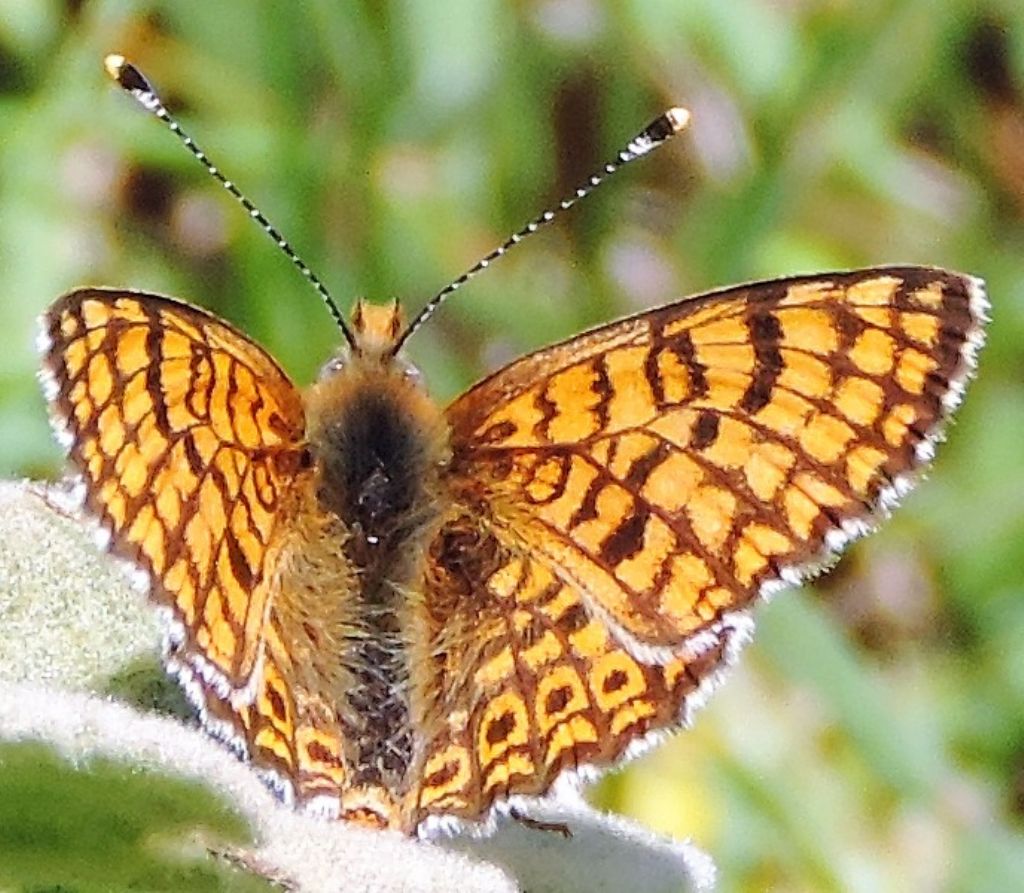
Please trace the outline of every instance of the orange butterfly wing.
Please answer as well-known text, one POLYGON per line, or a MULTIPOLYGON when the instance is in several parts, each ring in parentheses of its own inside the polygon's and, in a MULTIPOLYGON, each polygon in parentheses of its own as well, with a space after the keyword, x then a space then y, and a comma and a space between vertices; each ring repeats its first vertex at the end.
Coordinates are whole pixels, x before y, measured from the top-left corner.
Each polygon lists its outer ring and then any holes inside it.
POLYGON ((459 397, 448 410, 452 436, 449 480, 455 510, 429 551, 426 586, 427 642, 421 661, 432 662, 436 675, 425 688, 424 755, 416 806, 422 819, 479 818, 502 797, 544 794, 562 771, 606 766, 642 747, 652 733, 684 723, 751 631, 745 609, 758 594, 796 582, 868 526, 904 492, 930 454, 973 366, 986 307, 980 281, 929 268, 883 268, 754 284, 699 296, 602 327, 514 362, 459 397))
POLYGON ((422 652, 413 651, 418 665, 430 669, 422 696, 421 733, 423 745, 410 808, 413 821, 429 828, 456 820, 484 821, 491 807, 511 796, 543 796, 563 772, 585 775, 638 752, 657 731, 686 723, 749 636, 751 623, 743 617, 723 624, 694 651, 661 664, 642 661, 617 641, 605 622, 587 612, 578 589, 562 581, 542 560, 493 531, 481 531, 479 519, 467 514, 444 525, 428 559, 426 638, 422 652))
POLYGON ((812 566, 867 529, 877 511, 893 503, 931 452, 943 421, 958 400, 980 341, 985 301, 978 281, 936 269, 905 267, 789 279, 732 288, 679 302, 600 328, 517 361, 471 389, 449 408, 455 476, 467 502, 484 506, 490 526, 523 545, 581 594, 588 611, 608 621, 618 640, 664 661, 692 636, 774 585, 796 581, 812 566))
POLYGON ((151 598, 171 611, 173 646, 222 696, 246 686, 259 660, 270 593, 276 529, 287 520, 289 484, 303 462, 304 417, 299 395, 275 361, 239 332, 201 310, 164 297, 127 291, 84 289, 65 294, 42 318, 43 376, 54 424, 84 482, 86 506, 108 533, 112 552, 139 565, 152 581, 151 598))

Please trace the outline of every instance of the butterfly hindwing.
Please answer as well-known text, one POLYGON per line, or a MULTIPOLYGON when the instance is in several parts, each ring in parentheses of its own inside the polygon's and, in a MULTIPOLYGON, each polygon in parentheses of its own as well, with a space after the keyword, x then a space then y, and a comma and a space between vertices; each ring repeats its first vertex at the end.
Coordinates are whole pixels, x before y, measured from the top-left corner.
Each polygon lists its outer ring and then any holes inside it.
POLYGON ((703 697, 748 635, 748 620, 737 615, 706 639, 699 651, 658 664, 643 663, 617 642, 606 624, 583 607, 581 593, 511 539, 492 532, 483 533, 471 515, 446 522, 428 551, 425 638, 412 655, 422 669, 419 696, 421 704, 422 763, 416 768, 415 821, 439 817, 478 820, 495 804, 513 796, 543 796, 561 774, 582 775, 610 766, 656 733, 687 723, 692 706, 703 697))

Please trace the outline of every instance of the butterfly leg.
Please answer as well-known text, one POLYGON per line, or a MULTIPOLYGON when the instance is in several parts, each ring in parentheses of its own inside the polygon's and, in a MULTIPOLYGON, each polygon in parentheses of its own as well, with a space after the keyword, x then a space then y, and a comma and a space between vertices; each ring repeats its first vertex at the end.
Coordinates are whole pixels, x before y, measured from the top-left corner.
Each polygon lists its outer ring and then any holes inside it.
POLYGON ((565 823, 559 822, 549 822, 536 819, 528 815, 516 807, 509 808, 509 816, 515 821, 525 827, 535 830, 544 832, 560 834, 565 839, 572 839, 573 833, 569 826, 565 823))

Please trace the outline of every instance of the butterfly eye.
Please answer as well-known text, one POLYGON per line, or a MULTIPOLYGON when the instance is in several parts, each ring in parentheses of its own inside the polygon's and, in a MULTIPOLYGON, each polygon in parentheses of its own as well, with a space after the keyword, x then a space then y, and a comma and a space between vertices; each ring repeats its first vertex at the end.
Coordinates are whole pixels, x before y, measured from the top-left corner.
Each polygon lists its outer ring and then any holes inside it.
POLYGON ((335 355, 328 360, 321 368, 317 377, 317 381, 322 381, 334 376, 344 369, 346 362, 346 358, 340 355, 335 355))

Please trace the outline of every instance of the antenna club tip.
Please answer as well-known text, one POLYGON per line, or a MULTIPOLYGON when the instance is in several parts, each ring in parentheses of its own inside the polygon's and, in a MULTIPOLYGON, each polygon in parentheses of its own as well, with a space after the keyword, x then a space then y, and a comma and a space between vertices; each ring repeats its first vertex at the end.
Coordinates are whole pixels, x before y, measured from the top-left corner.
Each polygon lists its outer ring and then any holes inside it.
POLYGON ((116 53, 112 53, 105 56, 103 63, 105 70, 112 79, 116 81, 120 81, 121 75, 127 63, 126 59, 123 55, 116 53))
POLYGON ((688 126, 691 120, 691 115, 690 111, 682 107, 673 107, 666 111, 665 117, 669 122, 672 128, 673 132, 679 132, 688 126))
POLYGON ((159 103, 151 85, 141 72, 121 54, 113 53, 107 55, 104 59, 104 67, 111 78, 123 89, 132 94, 152 111, 154 105, 159 103))

